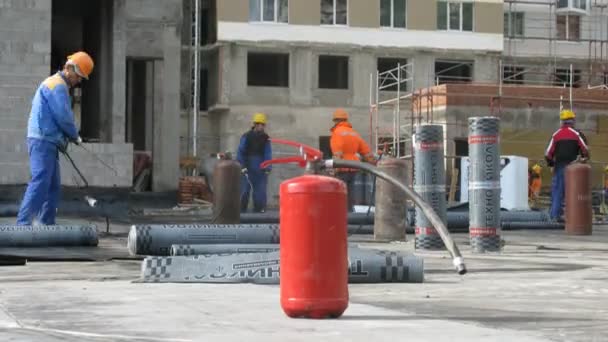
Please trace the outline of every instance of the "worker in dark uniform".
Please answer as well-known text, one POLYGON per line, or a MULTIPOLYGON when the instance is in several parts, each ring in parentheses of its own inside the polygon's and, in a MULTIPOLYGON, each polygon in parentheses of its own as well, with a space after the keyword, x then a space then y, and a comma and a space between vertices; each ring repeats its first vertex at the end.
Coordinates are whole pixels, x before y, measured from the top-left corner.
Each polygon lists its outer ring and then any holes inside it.
POLYGON ((260 164, 271 159, 272 157, 271 143, 268 136, 265 132, 265 128, 267 120, 266 115, 261 113, 254 114, 252 122, 253 126, 249 131, 242 135, 238 149, 237 158, 242 167, 241 200, 241 212, 246 212, 248 207, 250 194, 253 192, 253 200, 254 212, 265 212, 267 203, 267 188, 268 176, 271 171, 271 167, 261 168, 260 164))
POLYGON ((551 203, 550 216, 552 220, 560 221, 563 213, 563 204, 565 192, 565 168, 580 155, 584 158, 589 158, 589 151, 586 138, 583 133, 574 128, 575 122, 575 113, 570 110, 563 110, 560 114, 561 127, 553 135, 549 143, 545 153, 545 158, 549 166, 553 167, 553 173, 551 193, 551 203))
MULTIPOLYGON (((355 161, 360 161, 360 157, 365 161, 371 163, 375 163, 375 158, 368 145, 352 127, 348 120, 348 113, 342 109, 337 109, 333 114, 333 119, 334 125, 331 129, 330 145, 334 159, 339 159, 355 161)), ((348 196, 348 211, 351 212, 354 210, 354 197, 353 190, 355 178, 358 170, 354 169, 342 168, 336 170, 336 177, 345 182, 347 186, 348 196)))

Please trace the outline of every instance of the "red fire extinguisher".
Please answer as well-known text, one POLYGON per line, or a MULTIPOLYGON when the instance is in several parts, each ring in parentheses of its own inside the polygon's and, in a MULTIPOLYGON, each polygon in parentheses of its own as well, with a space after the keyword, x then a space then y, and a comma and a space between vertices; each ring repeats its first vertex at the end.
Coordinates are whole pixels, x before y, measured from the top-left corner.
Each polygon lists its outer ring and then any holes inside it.
POLYGON ((315 166, 321 161, 322 153, 314 148, 286 140, 272 139, 273 143, 285 144, 300 148, 300 156, 276 159, 262 163, 262 169, 270 164, 296 162, 307 169, 307 174, 283 182, 280 186, 280 301, 283 311, 290 317, 323 318, 341 316, 348 306, 347 194, 346 186, 342 181, 329 177, 315 174, 315 166))

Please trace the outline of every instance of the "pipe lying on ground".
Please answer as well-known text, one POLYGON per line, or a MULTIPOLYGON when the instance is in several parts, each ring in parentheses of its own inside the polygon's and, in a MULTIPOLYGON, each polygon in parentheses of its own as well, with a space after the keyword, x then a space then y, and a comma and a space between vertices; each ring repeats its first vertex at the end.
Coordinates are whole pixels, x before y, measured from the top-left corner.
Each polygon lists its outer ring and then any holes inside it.
POLYGON ((501 229, 506 231, 519 230, 564 230, 565 228, 564 224, 561 223, 539 221, 537 222, 501 222, 501 229))
MULTIPOLYGON (((240 224, 279 224, 279 212, 271 211, 273 212, 259 213, 241 213, 240 218, 240 224)), ((348 224, 353 225, 361 225, 374 224, 374 216, 371 212, 369 216, 365 213, 348 213, 348 224)))
MULTIPOLYGON (((214 255, 155 257, 147 257, 142 261, 141 282, 164 283, 238 283, 279 284, 279 278, 280 252, 263 253, 214 255)), ((424 279, 424 267, 422 258, 411 254, 355 248, 349 248, 349 283, 421 283, 424 279)))
MULTIPOLYGON (((539 221, 549 221, 549 216, 547 212, 543 211, 500 211, 501 220, 512 222, 539 221)), ((241 213, 241 224, 279 224, 279 216, 278 212, 269 212, 265 213, 241 213)), ((468 232, 469 218, 469 212, 468 211, 447 211, 447 224, 451 232, 453 228, 466 227, 468 232)), ((353 226, 357 225, 361 225, 365 226, 374 224, 374 213, 370 211, 369 215, 365 213, 348 213, 348 224, 353 226)), ((407 215, 408 225, 414 226, 415 222, 415 208, 408 208, 407 215)))
POLYGON ((401 189, 407 197, 408 197, 420 208, 431 224, 437 231, 453 259, 453 264, 459 274, 466 274, 466 267, 460 251, 450 235, 447 227, 441 219, 435 212, 431 206, 427 203, 414 191, 393 177, 381 171, 369 164, 360 162, 344 160, 327 160, 324 165, 328 168, 351 168, 360 169, 373 174, 401 189))
POLYGON ((0 227, 0 247, 40 247, 63 246, 97 246, 98 242, 97 230, 96 226, 75 225, 71 226, 65 225, 41 226, 30 226, 4 225, 0 227))

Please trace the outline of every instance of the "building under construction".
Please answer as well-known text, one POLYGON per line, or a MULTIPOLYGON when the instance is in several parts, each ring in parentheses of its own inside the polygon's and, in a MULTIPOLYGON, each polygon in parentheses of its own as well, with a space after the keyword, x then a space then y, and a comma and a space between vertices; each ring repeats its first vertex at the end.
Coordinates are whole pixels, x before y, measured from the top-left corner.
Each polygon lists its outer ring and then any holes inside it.
MULTIPOLYGON (((345 107, 351 114, 353 125, 378 150, 386 149, 393 155, 407 158, 411 153, 411 135, 416 124, 429 122, 446 124, 446 155, 467 156, 466 121, 469 116, 496 115, 502 119, 502 153, 542 160, 544 150, 551 134, 559 125, 558 114, 561 107, 572 107, 577 113, 577 125, 589 137, 594 162, 608 161, 605 144, 598 137, 605 128, 608 37, 606 1, 558 1, 490 0, 476 1, 380 0, 264 1, 233 0, 199 2, 200 46, 194 41, 184 47, 182 70, 192 76, 182 78, 182 103, 188 144, 182 144, 182 154, 191 154, 194 140, 198 143, 198 153, 203 155, 220 150, 235 151, 240 135, 248 128, 252 112, 265 111, 270 117, 269 131, 272 137, 285 137, 315 146, 330 154, 328 143, 331 113, 337 107, 345 107), (198 84, 196 107, 192 105, 193 84, 198 84), (193 73, 196 56, 194 50, 200 51, 197 62, 200 73, 193 73), (193 113, 198 110, 197 125, 193 127, 193 113)), ((192 23, 184 23, 187 32, 196 27, 195 0, 184 4, 185 18, 193 18, 192 23)), ((278 189, 278 183, 293 173, 284 167, 271 178, 271 189, 278 189)), ((448 164, 448 175, 459 166, 458 158, 448 164)))
MULTIPOLYGON (((91 142, 91 148, 120 172, 118 176, 75 150, 75 156, 93 187, 129 187, 149 159, 150 186, 142 187, 153 191, 176 190, 180 173, 179 156, 205 158, 218 151, 235 151, 240 135, 249 128, 251 115, 259 110, 268 113, 270 136, 287 138, 319 147, 329 156, 330 115, 337 106, 349 110, 355 128, 375 147, 401 157, 411 156, 410 138, 415 124, 427 122, 445 123, 447 155, 466 155, 464 121, 471 115, 498 115, 502 121, 502 152, 539 160, 551 132, 557 127, 559 106, 571 107, 578 113, 577 124, 589 137, 594 162, 606 161, 604 143, 598 139, 605 125, 608 1, 542 1, 316 0, 232 0, 221 1, 203 0, 163 1, 123 0, 91 2, 88 7, 69 0, 37 1, 3 3, 0 27, 3 51, 0 58, 2 125, 3 172, 1 184, 24 184, 28 179, 24 134, 31 97, 39 81, 59 68, 69 50, 87 49, 97 62, 92 80, 76 91, 74 105, 83 137, 91 142)), ((275 193, 279 183, 295 173, 288 167, 280 167, 273 173, 269 189, 275 193)), ((71 172, 63 172, 64 184, 74 185, 71 172)), ((448 162, 448 174, 459 165, 448 162)))

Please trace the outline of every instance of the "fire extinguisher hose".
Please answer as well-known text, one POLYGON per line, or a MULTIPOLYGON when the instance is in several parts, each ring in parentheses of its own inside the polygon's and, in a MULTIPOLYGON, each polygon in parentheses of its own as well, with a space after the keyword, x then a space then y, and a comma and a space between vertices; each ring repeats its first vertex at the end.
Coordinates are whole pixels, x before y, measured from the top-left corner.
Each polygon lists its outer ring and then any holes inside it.
POLYGON ((325 160, 325 168, 353 168, 362 170, 370 173, 400 188, 409 198, 413 200, 416 205, 420 207, 423 212, 437 231, 453 259, 453 263, 459 275, 463 275, 467 272, 464 260, 456 244, 450 235, 446 226, 435 212, 432 207, 428 204, 412 189, 408 187, 395 178, 370 164, 356 161, 342 160, 325 160))

